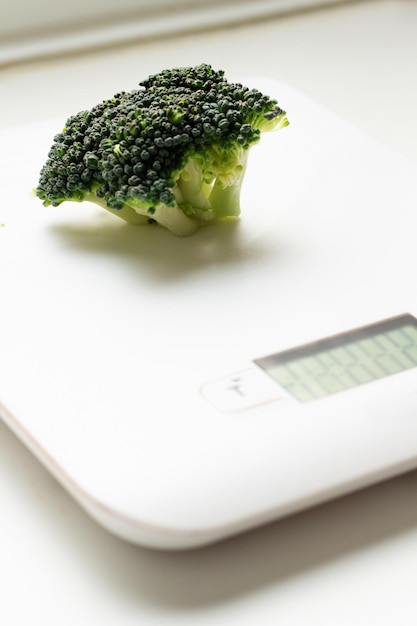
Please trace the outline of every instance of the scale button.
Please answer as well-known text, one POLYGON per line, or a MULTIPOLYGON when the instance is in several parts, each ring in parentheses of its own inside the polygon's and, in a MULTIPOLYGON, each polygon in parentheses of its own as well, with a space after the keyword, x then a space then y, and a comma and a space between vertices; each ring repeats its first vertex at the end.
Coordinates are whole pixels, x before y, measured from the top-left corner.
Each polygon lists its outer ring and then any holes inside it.
POLYGON ((275 381, 270 378, 263 372, 257 368, 248 368, 248 369, 234 373, 223 378, 208 382, 202 386, 201 391, 203 397, 221 411, 232 412, 252 407, 268 401, 284 399, 284 395, 280 393, 280 388, 275 381))

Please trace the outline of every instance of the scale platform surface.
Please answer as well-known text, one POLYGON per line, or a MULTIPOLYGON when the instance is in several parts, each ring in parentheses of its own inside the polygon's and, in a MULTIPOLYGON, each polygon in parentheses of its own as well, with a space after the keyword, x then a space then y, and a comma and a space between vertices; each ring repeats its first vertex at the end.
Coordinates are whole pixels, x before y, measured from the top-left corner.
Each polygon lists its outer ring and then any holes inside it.
POLYGON ((276 133, 266 134, 251 151, 242 196, 242 218, 237 222, 205 227, 189 238, 179 238, 156 226, 130 226, 91 204, 68 204, 46 209, 31 193, 53 138, 65 119, 2 131, 1 170, 4 174, 0 211, 1 335, 0 366, 0 416, 91 516, 110 531, 130 541, 155 548, 180 549, 207 544, 400 473, 417 466, 416 270, 417 167, 287 86, 266 78, 241 78, 243 82, 275 96, 288 115, 290 126, 276 133), (319 370, 313 384, 298 372, 335 355, 347 360, 343 370, 319 370), (363 348, 363 341, 377 354, 365 363, 351 354, 363 348))

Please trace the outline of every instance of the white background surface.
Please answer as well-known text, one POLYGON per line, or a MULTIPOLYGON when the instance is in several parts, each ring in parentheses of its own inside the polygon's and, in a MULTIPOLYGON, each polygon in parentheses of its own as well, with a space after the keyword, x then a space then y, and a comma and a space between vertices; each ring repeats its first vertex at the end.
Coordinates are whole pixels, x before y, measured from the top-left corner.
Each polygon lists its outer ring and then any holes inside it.
MULTIPOLYGON (((416 624, 415 584, 417 564, 417 476, 415 472, 209 548, 187 553, 160 553, 134 547, 107 534, 82 512, 4 426, 0 424, 0 495, 1 525, 0 546, 1 622, 10 625, 116 624, 123 626, 140 623, 167 624, 287 625, 416 624)), ((417 3, 413 0, 364 2, 220 32, 203 34, 48 61, 4 68, 0 75, 3 113, 1 127, 66 115, 89 106, 121 88, 133 88, 141 78, 164 67, 206 61, 231 73, 263 74, 286 81, 412 159, 417 160, 417 89, 415 80, 417 60, 417 3)))
POLYGON ((74 0, 70 3, 63 0, 17 0, 0 5, 0 65, 12 59, 25 59, 47 53, 67 52, 76 49, 92 49, 111 43, 124 43, 128 40, 142 41, 168 34, 182 34, 219 25, 223 26, 238 23, 249 23, 254 19, 265 19, 311 7, 338 4, 345 0, 181 0, 118 0, 117 4, 110 0, 91 0, 87 3, 82 0, 74 0))
MULTIPOLYGON (((0 33, 8 38, 28 36, 33 37, 39 33, 48 34, 52 26, 60 31, 73 30, 88 26, 100 25, 113 22, 122 22, 127 19, 146 19, 150 15, 178 12, 205 10, 211 7, 215 9, 228 4, 231 9, 238 13, 239 6, 250 4, 267 6, 271 12, 318 4, 316 0, 260 0, 255 3, 249 0, 119 0, 116 4, 111 0, 91 0, 87 3, 82 0, 74 0, 70 3, 63 0, 37 0, 33 2, 26 0, 14 0, 14 3, 3 3, 0 9, 0 33)), ((343 0, 321 0, 321 4, 339 2, 343 0)))

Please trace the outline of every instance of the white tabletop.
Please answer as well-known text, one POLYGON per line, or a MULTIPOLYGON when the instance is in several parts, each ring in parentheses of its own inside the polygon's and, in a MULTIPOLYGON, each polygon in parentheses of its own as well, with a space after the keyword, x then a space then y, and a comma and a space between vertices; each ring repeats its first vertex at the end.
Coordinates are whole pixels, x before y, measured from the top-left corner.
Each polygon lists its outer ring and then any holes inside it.
MULTIPOLYGON (((2 526, 0 545, 1 621, 9 626, 33 624, 42 626, 84 624, 151 624, 285 625, 416 624, 415 579, 417 548, 417 475, 416 471, 214 546, 190 552, 168 553, 137 548, 114 537, 90 520, 5 427, 0 423, 0 503, 2 526)), ((287 82, 409 158, 417 161, 417 89, 415 80, 417 61, 417 2, 406 0, 353 3, 226 31, 208 33, 5 68, 1 75, 2 109, 1 128, 44 120, 88 107, 117 90, 133 88, 141 78, 164 67, 209 62, 231 74, 265 75, 287 82)))

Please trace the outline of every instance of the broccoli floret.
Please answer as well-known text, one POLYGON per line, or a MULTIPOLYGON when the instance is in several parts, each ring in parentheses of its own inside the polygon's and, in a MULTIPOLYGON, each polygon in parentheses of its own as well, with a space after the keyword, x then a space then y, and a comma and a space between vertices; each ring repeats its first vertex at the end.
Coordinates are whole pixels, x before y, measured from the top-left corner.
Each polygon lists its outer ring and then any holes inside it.
POLYGON ((94 202, 131 223, 158 223, 178 235, 189 235, 201 225, 240 216, 240 192, 245 172, 249 148, 259 141, 261 133, 288 125, 286 114, 274 100, 258 91, 226 80, 223 71, 216 71, 208 64, 196 66, 163 71, 144 80, 131 92, 122 92, 87 111, 82 111, 68 119, 62 132, 56 135, 47 160, 41 171, 36 193, 45 206, 57 206, 65 201, 94 202))

